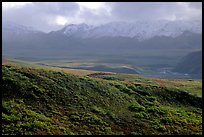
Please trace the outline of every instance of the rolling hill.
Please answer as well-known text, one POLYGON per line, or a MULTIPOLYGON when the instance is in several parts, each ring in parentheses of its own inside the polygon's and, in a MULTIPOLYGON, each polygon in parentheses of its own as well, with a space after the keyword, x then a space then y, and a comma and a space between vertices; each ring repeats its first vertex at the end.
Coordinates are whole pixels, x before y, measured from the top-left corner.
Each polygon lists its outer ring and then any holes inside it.
POLYGON ((13 65, 6 64, 2 66, 2 134, 5 135, 90 135, 158 135, 181 134, 185 135, 202 134, 202 97, 194 95, 194 88, 199 89, 199 93, 203 92, 199 81, 180 81, 180 82, 157 79, 150 79, 134 75, 98 73, 94 72, 91 74, 80 76, 74 75, 60 71, 47 68, 13 65), (186 89, 190 85, 196 87, 186 89), (199 84, 194 85, 193 82, 198 82, 199 84), (182 84, 186 84, 185 88, 182 84))
POLYGON ((195 51, 197 52, 193 52, 189 54, 182 58, 182 59, 177 65, 174 70, 174 71, 183 73, 187 73, 193 75, 193 77, 200 78, 202 78, 202 51, 195 51))

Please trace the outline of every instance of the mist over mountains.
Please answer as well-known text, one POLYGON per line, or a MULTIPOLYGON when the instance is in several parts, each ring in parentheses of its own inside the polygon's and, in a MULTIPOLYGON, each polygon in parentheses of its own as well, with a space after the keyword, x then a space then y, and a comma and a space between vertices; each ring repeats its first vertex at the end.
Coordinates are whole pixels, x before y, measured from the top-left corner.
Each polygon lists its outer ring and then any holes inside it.
POLYGON ((131 23, 121 22, 114 22, 98 26, 93 26, 85 24, 71 24, 66 26, 60 30, 46 33, 32 29, 32 28, 6 22, 3 22, 3 54, 13 55, 12 56, 25 54, 31 55, 34 51, 36 57, 38 53, 39 54, 53 54, 53 52, 62 51, 68 53, 74 53, 79 54, 82 52, 88 54, 100 52, 101 53, 107 53, 111 54, 116 53, 121 51, 126 52, 134 52, 134 50, 143 49, 180 49, 184 48, 193 49, 197 49, 201 48, 201 36, 202 32, 201 25, 198 21, 190 21, 192 22, 178 21, 140 21, 131 23))
MULTIPOLYGON (((20 25, 9 22, 3 22, 3 55, 16 58, 31 59, 38 59, 40 60, 46 58, 63 58, 67 60, 75 58, 82 60, 96 60, 100 63, 115 63, 126 64, 136 66, 168 66, 175 67, 183 57, 192 52, 197 51, 202 49, 202 39, 201 24, 197 21, 186 22, 184 21, 179 22, 177 21, 152 21, 154 22, 141 21, 137 22, 130 23, 120 22, 114 22, 98 26, 93 26, 85 24, 70 24, 59 30, 46 33, 33 29, 33 28, 20 25)), ((98 67, 93 65, 94 70, 98 67)))
MULTIPOLYGON (((71 24, 67 25, 63 28, 60 30, 56 31, 52 31, 49 33, 62 33, 62 34, 67 36, 67 37, 88 38, 112 37, 127 37, 136 39, 142 41, 142 40, 146 40, 156 36, 163 36, 172 37, 174 38, 182 34, 187 31, 194 33, 198 33, 200 34, 202 30, 202 26, 201 22, 196 20, 192 21, 175 21, 159 20, 157 21, 137 21, 130 23, 132 22, 114 22, 108 23, 101 25, 96 26, 90 25, 84 24, 86 23, 78 24, 71 24)), ((30 27, 27 27, 13 23, 7 21, 6 23, 4 20, 3 25, 3 31, 11 31, 15 33, 18 31, 22 33, 31 32, 37 32, 34 28, 30 27)))
POLYGON ((149 39, 156 36, 165 36, 169 37, 169 36, 174 38, 180 35, 186 31, 189 31, 193 33, 201 33, 201 24, 197 21, 188 21, 190 22, 184 21, 168 21, 162 20, 160 21, 138 21, 130 23, 124 22, 113 22, 98 26, 90 26, 86 24, 73 25, 75 24, 67 25, 62 31, 63 33, 69 37, 72 36, 85 38, 89 38, 110 37, 127 37, 134 38, 141 41, 149 39))

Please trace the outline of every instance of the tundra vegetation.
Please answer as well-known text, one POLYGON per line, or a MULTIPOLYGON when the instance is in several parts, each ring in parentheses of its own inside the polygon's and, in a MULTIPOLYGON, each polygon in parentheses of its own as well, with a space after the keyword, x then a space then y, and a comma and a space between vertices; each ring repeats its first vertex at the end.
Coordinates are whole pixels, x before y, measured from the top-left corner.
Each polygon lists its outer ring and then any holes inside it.
POLYGON ((2 134, 5 135, 170 135, 189 135, 202 134, 202 80, 176 80, 154 79, 147 78, 131 74, 107 73, 100 73, 94 72, 90 74, 82 75, 74 75, 65 71, 55 70, 47 68, 4 64, 2 67, 2 134))

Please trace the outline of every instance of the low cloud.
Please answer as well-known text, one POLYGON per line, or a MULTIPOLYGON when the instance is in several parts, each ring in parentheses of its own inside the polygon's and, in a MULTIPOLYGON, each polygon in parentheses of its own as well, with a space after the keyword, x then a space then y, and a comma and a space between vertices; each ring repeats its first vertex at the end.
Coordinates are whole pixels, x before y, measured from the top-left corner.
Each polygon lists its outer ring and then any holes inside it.
MULTIPOLYGON (((164 20, 162 19, 171 20, 202 20, 202 2, 108 2, 100 4, 97 8, 89 8, 89 6, 82 6, 78 3, 74 2, 34 2, 30 4, 24 4, 14 5, 7 8, 3 8, 3 21, 11 21, 20 24, 33 27, 40 30, 47 32, 53 30, 59 29, 61 27, 66 24, 75 23, 100 24, 115 21, 125 21, 148 20, 164 20)), ((2 5, 6 6, 7 2, 2 5)))
POLYGON ((48 2, 33 2, 32 4, 26 5, 22 7, 14 7, 10 9, 3 10, 3 20, 6 21, 11 21, 20 24, 28 26, 31 26, 37 29, 45 31, 48 31, 59 28, 60 27, 56 24, 57 20, 58 17, 61 16, 67 17, 75 15, 78 12, 79 8, 78 4, 70 2, 52 2, 54 3, 48 2))
POLYGON ((160 20, 165 19, 170 20, 174 20, 189 19, 187 20, 194 19, 201 19, 202 9, 202 4, 200 3, 187 3, 167 2, 123 2, 119 2, 117 3, 113 3, 112 6, 112 12, 117 18, 118 19, 125 20, 123 19, 130 20, 142 20, 140 19, 149 20, 160 20))

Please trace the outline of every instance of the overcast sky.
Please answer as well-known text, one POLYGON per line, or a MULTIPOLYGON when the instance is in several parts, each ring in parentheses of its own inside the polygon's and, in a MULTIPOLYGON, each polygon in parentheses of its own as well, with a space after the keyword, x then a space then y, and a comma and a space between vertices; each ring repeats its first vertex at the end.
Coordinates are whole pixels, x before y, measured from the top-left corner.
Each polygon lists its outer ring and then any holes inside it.
POLYGON ((202 2, 2 2, 3 8, 2 10, 3 14, 3 21, 11 21, 18 24, 34 27, 35 28, 46 32, 58 29, 63 27, 64 25, 74 23, 72 24, 84 23, 96 25, 110 22, 115 21, 126 21, 147 20, 163 20, 161 19, 170 20, 202 20, 202 2))

